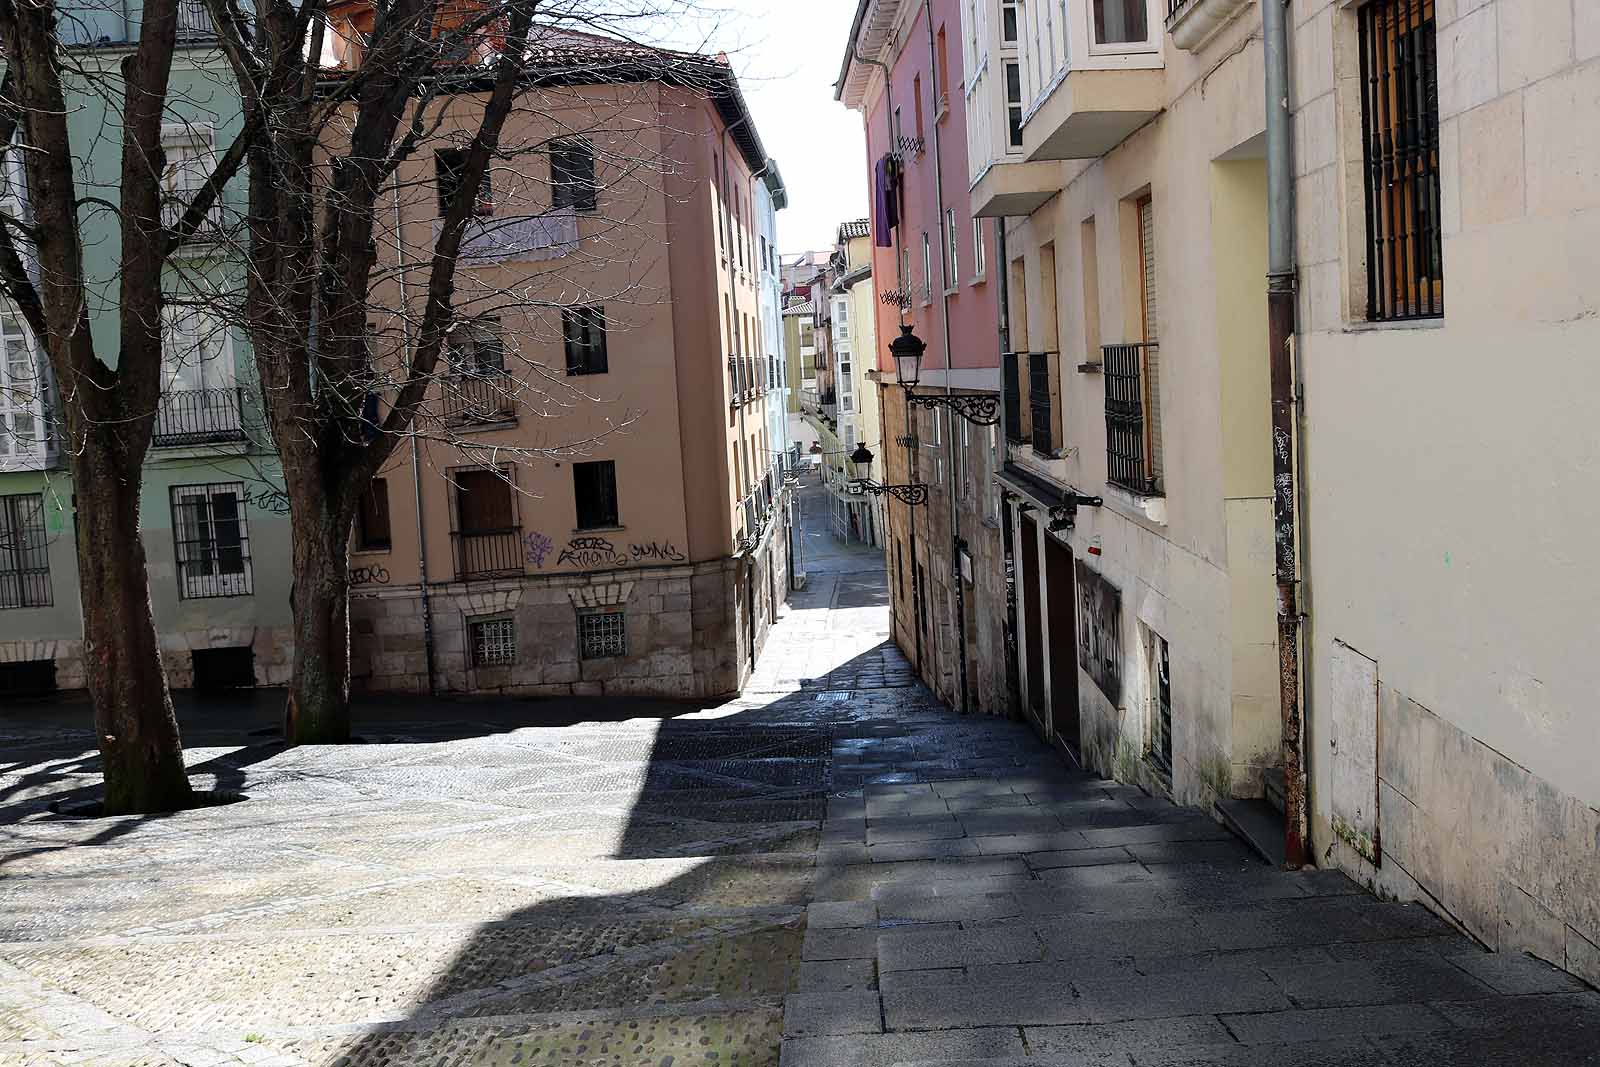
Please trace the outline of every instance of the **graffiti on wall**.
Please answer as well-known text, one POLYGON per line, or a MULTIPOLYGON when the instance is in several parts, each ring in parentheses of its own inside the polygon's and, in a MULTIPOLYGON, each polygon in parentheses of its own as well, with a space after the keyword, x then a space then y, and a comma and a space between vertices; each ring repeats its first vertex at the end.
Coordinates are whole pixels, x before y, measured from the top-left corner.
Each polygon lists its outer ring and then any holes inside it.
POLYGON ((618 551, 610 540, 597 536, 579 536, 571 539, 561 551, 556 560, 557 565, 571 565, 586 569, 605 567, 619 567, 628 565, 628 559, 618 551))
POLYGON ((683 562, 687 558, 673 543, 653 541, 645 544, 636 543, 629 546, 632 561, 636 563, 649 561, 670 562, 683 562))
POLYGON ((368 567, 358 567, 350 568, 348 572, 348 580, 350 585, 359 585, 374 584, 387 585, 390 581, 390 574, 381 564, 368 567))
POLYGON ((537 568, 542 568, 549 553, 554 547, 553 541, 545 534, 535 531, 527 534, 524 540, 526 556, 529 562, 537 568))
POLYGON ((1103 576, 1078 560, 1076 564, 1076 578, 1078 591, 1078 628, 1080 661, 1083 669, 1090 675, 1113 706, 1121 703, 1121 676, 1120 591, 1103 576))

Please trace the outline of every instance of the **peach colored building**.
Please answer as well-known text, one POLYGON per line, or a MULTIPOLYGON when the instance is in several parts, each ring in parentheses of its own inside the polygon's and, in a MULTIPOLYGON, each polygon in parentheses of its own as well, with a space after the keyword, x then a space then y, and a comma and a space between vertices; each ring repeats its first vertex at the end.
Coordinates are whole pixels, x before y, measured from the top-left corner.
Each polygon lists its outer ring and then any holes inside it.
MULTIPOLYGON (((357 685, 371 690, 713 696, 740 689, 789 586, 787 496, 761 407, 769 376, 760 373, 754 190, 769 166, 734 77, 724 61, 672 53, 611 52, 597 39, 562 38, 575 70, 606 68, 608 84, 566 84, 527 90, 508 121, 477 218, 469 228, 457 284, 451 348, 412 440, 399 446, 358 518, 353 547, 353 669, 357 685)), ((419 319, 427 261, 454 156, 470 137, 484 97, 462 93, 432 107, 438 130, 397 174, 393 225, 379 238, 385 273, 371 320, 381 365, 407 346, 409 322, 419 319)))

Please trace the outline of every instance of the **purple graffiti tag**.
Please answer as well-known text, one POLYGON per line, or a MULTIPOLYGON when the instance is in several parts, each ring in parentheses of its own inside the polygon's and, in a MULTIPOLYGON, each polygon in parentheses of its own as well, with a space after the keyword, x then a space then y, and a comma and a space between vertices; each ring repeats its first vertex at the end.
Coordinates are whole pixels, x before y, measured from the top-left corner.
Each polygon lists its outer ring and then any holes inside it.
POLYGON ((541 532, 531 532, 525 536, 525 549, 528 560, 537 568, 542 568, 547 556, 554 546, 552 540, 541 532))

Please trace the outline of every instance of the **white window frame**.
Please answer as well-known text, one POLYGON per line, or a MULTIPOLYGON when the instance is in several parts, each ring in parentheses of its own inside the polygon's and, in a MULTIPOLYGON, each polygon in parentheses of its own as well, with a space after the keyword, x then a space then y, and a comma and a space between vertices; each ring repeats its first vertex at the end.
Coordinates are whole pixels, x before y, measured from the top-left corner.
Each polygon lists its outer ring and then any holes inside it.
POLYGON ((0 468, 39 467, 52 450, 49 429, 48 381, 38 345, 26 323, 8 304, 0 303, 0 468))
POLYGON ((981 219, 975 217, 972 221, 973 231, 973 248, 974 270, 973 277, 976 279, 985 277, 986 268, 984 238, 981 219))
POLYGON ((245 487, 242 482, 172 486, 171 502, 176 554, 178 562, 180 596, 184 599, 248 596, 254 592, 245 487), (216 497, 231 492, 236 498, 241 569, 227 572, 221 571, 221 553, 216 540, 213 502, 216 497), (185 528, 181 519, 192 517, 190 509, 180 506, 182 502, 191 499, 205 499, 210 551, 210 558, 205 560, 184 559, 184 553, 201 542, 196 529, 185 528), (194 565, 205 565, 205 573, 198 573, 194 565))
POLYGON ((960 275, 959 268, 958 245, 959 240, 956 222, 956 213, 954 207, 946 209, 945 226, 945 244, 947 260, 946 269, 946 283, 949 288, 953 288, 957 285, 960 275))
MULTIPOLYGON (((162 178, 163 201, 162 206, 163 224, 169 227, 177 223, 216 168, 215 127, 210 121, 163 123, 161 130, 162 149, 166 157, 166 168, 162 178)), ((205 237, 207 229, 214 231, 221 227, 222 196, 218 196, 213 202, 196 236, 205 237)))

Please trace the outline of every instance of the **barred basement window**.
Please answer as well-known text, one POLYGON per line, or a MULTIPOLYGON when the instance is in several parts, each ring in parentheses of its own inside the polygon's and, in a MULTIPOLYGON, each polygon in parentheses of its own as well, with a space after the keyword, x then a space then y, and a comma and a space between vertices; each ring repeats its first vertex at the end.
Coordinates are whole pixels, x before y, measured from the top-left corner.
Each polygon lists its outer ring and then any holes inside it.
POLYGON ((1443 316, 1443 298, 1437 68, 1434 0, 1374 0, 1359 10, 1365 193, 1368 320, 1383 321, 1443 316))
POLYGON ((180 596, 185 599, 242 596, 253 593, 249 535, 244 510, 244 483, 213 483, 175 486, 170 490, 180 596))
POLYGON ((517 658, 517 645, 515 623, 512 618, 499 618, 470 622, 471 649, 473 666, 481 668, 514 665, 517 658))
POLYGON ((580 650, 582 658, 589 659, 623 656, 626 652, 625 616, 623 612, 588 612, 579 616, 580 650))

